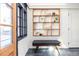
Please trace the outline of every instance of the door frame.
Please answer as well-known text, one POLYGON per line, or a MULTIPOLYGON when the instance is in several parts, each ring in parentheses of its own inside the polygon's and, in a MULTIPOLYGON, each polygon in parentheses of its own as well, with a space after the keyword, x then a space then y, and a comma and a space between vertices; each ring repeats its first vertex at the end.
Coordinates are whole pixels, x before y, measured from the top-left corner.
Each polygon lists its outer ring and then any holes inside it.
POLYGON ((0 49, 0 56, 12 56, 10 55, 14 56, 18 55, 17 52, 18 52, 17 45, 18 47, 17 43, 18 45, 17 40, 16 36, 17 38, 16 33, 16 3, 12 3, 11 7, 12 5, 12 39, 13 43, 8 46, 8 47, 0 49))

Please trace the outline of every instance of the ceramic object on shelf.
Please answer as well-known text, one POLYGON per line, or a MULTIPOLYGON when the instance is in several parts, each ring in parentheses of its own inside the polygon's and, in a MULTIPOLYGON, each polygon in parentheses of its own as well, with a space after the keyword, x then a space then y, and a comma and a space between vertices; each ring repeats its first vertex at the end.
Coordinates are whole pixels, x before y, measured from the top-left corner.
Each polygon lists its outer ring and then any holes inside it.
POLYGON ((55 13, 53 13, 53 16, 55 16, 55 13))
POLYGON ((39 35, 40 36, 42 36, 41 32, 39 35))

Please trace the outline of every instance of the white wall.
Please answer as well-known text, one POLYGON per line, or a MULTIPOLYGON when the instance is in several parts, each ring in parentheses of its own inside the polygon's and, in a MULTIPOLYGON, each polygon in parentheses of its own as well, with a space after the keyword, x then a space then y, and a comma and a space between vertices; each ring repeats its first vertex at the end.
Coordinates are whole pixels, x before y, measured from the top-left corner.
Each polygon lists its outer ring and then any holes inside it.
POLYGON ((62 46, 63 48, 67 48, 68 46, 68 27, 69 29, 68 23, 69 19, 68 18, 68 10, 70 9, 66 8, 61 8, 60 11, 60 41, 62 42, 62 46))
MULTIPOLYGON (((32 36, 32 32, 30 34, 31 40, 31 44, 33 40, 43 40, 41 39, 46 40, 50 40, 57 39, 62 42, 61 45, 62 48, 68 48, 69 46, 69 40, 71 39, 72 42, 72 39, 70 38, 69 39, 69 34, 70 36, 71 37, 71 33, 69 33, 69 29, 72 28, 70 26, 71 22, 70 18, 71 18, 69 15, 69 10, 72 9, 71 10, 75 8, 72 8, 72 5, 71 8, 65 8, 60 8, 60 30, 61 28, 60 32, 60 36, 58 37, 52 37, 54 36, 50 37, 51 36, 44 37, 40 36, 42 37, 38 36, 39 37, 32 36)), ((32 17, 29 21, 32 23, 32 17)), ((32 29, 32 26, 30 27, 31 31, 34 31, 32 29)), ((33 46, 30 46, 30 48, 33 48, 33 46)), ((77 6, 75 9, 78 9, 77 6)), ((74 45, 77 46, 79 44, 75 45, 77 44, 74 45)), ((29 10, 32 11, 32 10, 33 9, 29 10)), ((75 19, 74 18, 74 20, 75 20, 75 19)), ((77 23, 77 25, 78 25, 78 24, 77 23)))
POLYGON ((32 24, 31 22, 31 18, 32 18, 30 14, 32 13, 30 12, 29 8, 27 8, 27 36, 21 40, 19 41, 18 42, 18 55, 21 56, 25 56, 25 55, 27 51, 31 45, 31 37, 32 39, 31 35, 31 30, 32 32, 31 28, 32 24))
POLYGON ((61 9, 60 12, 61 10, 60 14, 61 16, 60 17, 61 21, 59 22, 61 22, 60 26, 61 24, 60 28, 61 26, 60 36, 58 37, 48 36, 44 37, 42 36, 38 36, 36 37, 31 34, 33 34, 33 30, 31 29, 33 29, 32 25, 33 27, 32 23, 33 25, 32 20, 33 20, 32 17, 32 9, 29 9, 28 12, 28 22, 27 20, 28 24, 27 27, 28 25, 28 31, 27 35, 28 33, 27 37, 19 42, 19 47, 20 45, 19 49, 20 49, 22 49, 22 52, 21 51, 21 50, 20 51, 21 56, 22 55, 24 54, 21 54, 22 53, 25 53, 24 49, 25 51, 25 49, 20 47, 23 46, 23 44, 26 49, 26 50, 27 52, 28 48, 33 48, 32 43, 33 40, 51 40, 56 39, 61 41, 63 41, 61 42, 65 44, 63 45, 61 46, 66 47, 64 45, 68 45, 67 44, 68 42, 67 41, 67 37, 68 39, 67 34, 68 34, 67 31, 67 25, 68 27, 67 22, 68 19, 67 18, 68 13, 67 15, 67 9, 61 9), (65 13, 65 14, 64 15, 64 13, 65 13), (29 42, 28 43, 28 41, 29 41, 29 42))
MULTIPOLYGON (((32 43, 33 40, 54 40, 56 39, 62 42, 62 44, 61 47, 66 48, 68 47, 68 9, 67 8, 62 8, 60 9, 60 28, 61 30, 60 30, 60 36, 58 36, 56 37, 56 36, 46 36, 45 38, 44 36, 38 36, 36 37, 36 36, 31 35, 34 33, 29 31, 30 32, 31 42, 30 43, 31 43, 31 45, 30 48, 33 48, 32 43)), ((34 20, 32 18, 29 21, 31 25, 32 25, 32 20, 34 20)), ((31 31, 34 31, 32 30, 33 28, 32 26, 30 27, 31 31)), ((32 11, 32 9, 30 11, 32 11)), ((31 14, 32 14, 32 13, 31 14)), ((32 15, 31 15, 32 16, 32 15)))

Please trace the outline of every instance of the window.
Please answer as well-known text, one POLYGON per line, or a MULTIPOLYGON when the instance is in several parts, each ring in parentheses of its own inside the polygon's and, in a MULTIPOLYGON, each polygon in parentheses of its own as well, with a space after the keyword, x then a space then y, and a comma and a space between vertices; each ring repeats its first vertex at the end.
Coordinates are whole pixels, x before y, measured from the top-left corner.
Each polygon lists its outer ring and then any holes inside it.
POLYGON ((12 17, 12 12, 11 14, 12 10, 8 4, 1 4, 0 11, 0 24, 4 24, 11 25, 12 24, 11 19, 12 19, 11 15, 12 17), (7 12, 6 13, 6 11, 7 11, 7 12), (8 14, 8 15, 7 16, 7 14, 8 14))
POLYGON ((18 40, 20 40, 27 35, 27 5, 25 4, 19 4, 18 2, 17 7, 17 28, 18 40), (25 7, 25 5, 26 5, 26 6, 25 7))
POLYGON ((11 43, 12 45, 12 9, 11 5, 7 4, 0 4, 0 48, 4 48, 10 45, 11 43), (6 13, 6 11, 7 11, 7 12, 6 13), (7 16, 7 14, 8 14, 8 15, 7 16))

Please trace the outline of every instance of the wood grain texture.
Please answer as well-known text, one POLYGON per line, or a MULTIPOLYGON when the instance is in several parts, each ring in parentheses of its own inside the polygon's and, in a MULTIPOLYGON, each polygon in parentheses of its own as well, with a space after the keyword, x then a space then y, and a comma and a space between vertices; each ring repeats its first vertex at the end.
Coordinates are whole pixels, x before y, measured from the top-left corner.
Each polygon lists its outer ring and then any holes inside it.
POLYGON ((2 26, 7 26, 12 27, 12 41, 13 39, 12 45, 11 43, 8 47, 2 48, 0 48, 0 56, 16 56, 16 4, 14 2, 12 5, 12 25, 11 26, 9 25, 0 24, 2 26))

